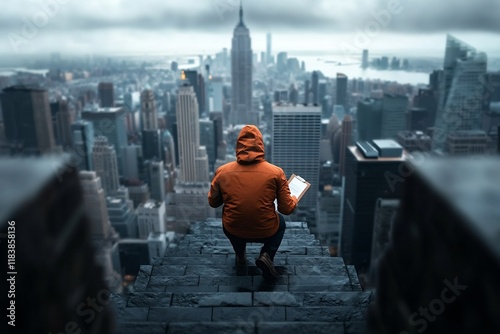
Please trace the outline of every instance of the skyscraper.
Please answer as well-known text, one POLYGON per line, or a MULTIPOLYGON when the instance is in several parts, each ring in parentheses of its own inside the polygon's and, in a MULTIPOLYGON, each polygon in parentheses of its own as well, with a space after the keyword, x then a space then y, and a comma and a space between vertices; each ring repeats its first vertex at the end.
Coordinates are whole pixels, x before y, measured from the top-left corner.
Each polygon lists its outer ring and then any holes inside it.
POLYGON ((107 239, 111 233, 111 227, 106 205, 106 196, 101 184, 101 178, 97 176, 96 172, 90 171, 81 171, 79 174, 80 181, 83 191, 85 211, 91 222, 91 234, 94 239, 107 239))
POLYGON ((395 220, 398 209, 400 205, 400 200, 396 199, 384 199, 380 198, 377 199, 374 216, 374 220, 372 244, 371 259, 371 268, 376 268, 378 263, 377 262, 380 256, 387 246, 389 242, 392 225, 395 220))
POLYGON ((287 71, 287 64, 288 56, 287 52, 279 52, 277 56, 277 63, 276 68, 279 73, 282 73, 287 71))
POLYGON ((225 159, 226 153, 226 144, 224 140, 223 130, 224 132, 223 123, 223 116, 222 112, 211 112, 210 115, 210 119, 214 125, 215 140, 216 150, 216 159, 225 159))
POLYGON ((498 72, 491 72, 486 75, 486 80, 485 95, 487 96, 486 101, 488 104, 492 102, 500 102, 500 71, 496 71, 498 72))
POLYGON ((147 239, 151 232, 156 233, 165 233, 165 214, 166 208, 164 202, 158 202, 150 200, 144 203, 141 203, 136 210, 137 219, 138 223, 138 233, 140 239, 147 239))
POLYGON ((157 130, 144 130, 142 133, 142 144, 143 154, 144 160, 161 159, 164 157, 163 148, 162 135, 160 130, 156 129, 157 130))
POLYGON ((408 109, 408 99, 405 95, 400 95, 384 94, 382 105, 382 112, 381 135, 382 138, 387 138, 396 139, 399 132, 406 130, 406 113, 408 109))
POLYGON ((485 154, 487 150, 488 140, 488 136, 485 131, 481 130, 462 130, 460 131, 453 132, 448 135, 445 144, 445 151, 451 155, 480 155, 485 154))
POLYGON ((98 85, 98 93, 99 103, 100 107, 105 108, 113 108, 114 106, 114 88, 113 83, 107 82, 100 82, 98 85))
POLYGON ((193 87, 185 84, 179 88, 178 93, 176 110, 177 114, 178 130, 179 161, 180 167, 180 180, 185 182, 208 181, 208 168, 205 175, 197 175, 197 163, 202 163, 203 158, 207 160, 207 167, 208 165, 208 157, 204 156, 200 156, 200 145, 199 122, 198 107, 196 98, 193 87))
POLYGON ((224 97, 223 90, 224 83, 222 77, 210 77, 209 80, 208 103, 207 107, 209 112, 222 112, 223 110, 224 97))
POLYGON ((364 69, 368 68, 369 65, 368 60, 368 56, 369 52, 366 48, 364 51, 363 49, 362 58, 362 68, 364 69))
POLYGON ((311 102, 314 104, 318 104, 319 102, 319 75, 317 71, 313 71, 312 74, 311 85, 312 85, 311 89, 312 91, 313 99, 311 102))
POLYGON ((444 64, 444 73, 440 82, 440 86, 438 110, 436 121, 436 131, 433 138, 436 146, 442 148, 445 140, 450 133, 460 130, 476 130, 481 129, 481 119, 484 94, 484 83, 487 66, 487 57, 485 53, 481 52, 448 34, 447 40, 444 64))
POLYGON ((149 161, 148 168, 149 166, 149 181, 151 192, 151 198, 156 201, 163 202, 165 197, 165 188, 164 173, 163 162, 157 160, 155 161, 149 161))
POLYGON ((113 145, 117 156, 119 172, 122 173, 123 169, 122 152, 123 148, 127 146, 127 139, 125 117, 125 112, 124 108, 87 108, 82 113, 82 119, 93 123, 94 133, 97 136, 105 136, 108 140, 109 144, 113 145))
POLYGON ((116 152, 113 146, 110 145, 106 137, 102 136, 95 137, 95 140, 92 154, 94 170, 101 179, 102 188, 106 191, 106 196, 109 196, 115 193, 119 187, 119 181, 117 161, 116 152))
POLYGON ((165 159, 164 161, 166 166, 170 166, 171 169, 172 167, 172 172, 174 172, 174 170, 177 164, 176 159, 175 148, 174 139, 171 133, 167 130, 163 133, 163 135, 162 140, 165 153, 165 159))
POLYGON ((107 209, 109 218, 111 225, 119 234, 121 238, 137 238, 137 226, 135 213, 133 209, 133 205, 130 207, 125 199, 121 198, 113 197, 107 197, 107 209))
POLYGON ((54 128, 55 132, 56 138, 59 138, 58 146, 59 144, 66 148, 72 146, 71 124, 75 121, 76 115, 75 111, 69 108, 67 100, 62 99, 56 102, 51 103, 51 110, 54 105, 56 109, 56 127, 54 128))
POLYGON ((158 130, 158 114, 156 109, 156 105, 154 93, 152 90, 146 89, 141 94, 141 104, 142 120, 142 124, 143 130, 158 130))
POLYGON ((123 177, 127 180, 139 180, 139 161, 142 161, 141 148, 139 145, 129 145, 123 149, 123 154, 124 168, 123 177))
POLYGON ((310 102, 310 101, 309 97, 311 92, 310 85, 310 80, 306 80, 304 84, 304 102, 307 106, 310 102))
POLYGON ((396 182, 402 179, 398 170, 407 158, 407 155, 397 143, 391 140, 380 140, 380 147, 392 149, 396 147, 400 150, 399 157, 387 157, 382 153, 375 159, 367 158, 357 146, 349 146, 346 151, 345 180, 340 239, 340 254, 348 264, 355 265, 357 270, 362 272, 369 269, 371 256, 375 210, 378 199, 397 199, 401 197, 402 182, 396 182))
POLYGON ((418 151, 419 152, 428 152, 432 150, 432 141, 431 137, 427 135, 420 131, 399 131, 397 142, 402 146, 410 153, 418 151))
POLYGON ((311 183, 311 187, 300 201, 299 207, 304 210, 312 209, 316 209, 318 202, 318 191, 320 160, 321 120, 321 107, 314 106, 275 104, 273 107, 273 127, 272 150, 272 162, 282 168, 288 178, 293 174, 299 175, 311 183))
POLYGON ((339 73, 337 73, 336 82, 336 105, 340 105, 343 106, 345 111, 348 112, 347 97, 347 92, 348 78, 345 74, 339 73))
POLYGON ((341 178, 345 175, 346 153, 347 147, 353 144, 353 121, 351 115, 345 115, 345 116, 342 122, 342 135, 340 143, 340 150, 339 175, 341 178))
POLYGON ((207 110, 206 109, 206 93, 205 80, 202 74, 200 72, 198 75, 198 84, 199 88, 197 92, 196 91, 197 97, 199 93, 199 95, 198 99, 199 105, 199 116, 201 117, 206 114, 207 110))
POLYGON ((357 126, 358 140, 365 141, 371 140, 375 139, 380 138, 381 133, 382 113, 382 99, 375 99, 367 98, 358 102, 357 109, 357 126))
POLYGON ((272 63, 272 37, 271 33, 267 33, 267 46, 266 51, 267 63, 268 65, 272 63))
POLYGON ((408 120, 409 124, 408 130, 419 130, 423 131, 430 127, 434 126, 436 118, 437 106, 437 92, 432 89, 419 89, 418 94, 414 97, 413 102, 413 107, 416 108, 425 109, 427 117, 426 119, 421 120, 421 123, 414 121, 414 119, 410 117, 408 120))
POLYGON ((250 33, 243 20, 243 8, 241 5, 239 13, 239 22, 234 30, 232 41, 231 58, 232 101, 231 108, 230 123, 234 125, 239 124, 257 124, 258 119, 255 116, 252 106, 252 84, 253 54, 251 46, 251 42, 250 33))
POLYGON ((215 123, 213 120, 206 118, 199 120, 200 132, 200 144, 206 147, 206 151, 208 156, 209 164, 211 166, 213 166, 217 157, 216 153, 217 149, 217 141, 216 143, 217 136, 216 132, 215 123))
POLYGON ((2 106, 3 120, 5 127, 5 136, 11 148, 11 153, 43 154, 53 152, 56 146, 50 108, 48 100, 48 94, 46 90, 26 87, 22 86, 12 86, 14 87, 5 88, 0 96, 2 106))
POLYGON ((81 171, 85 170, 89 171, 93 170, 92 154, 94 143, 94 132, 92 123, 82 120, 80 120, 75 122, 71 125, 72 141, 73 148, 75 153, 78 164, 78 169, 81 171))
POLYGON ((293 83, 290 85, 288 97, 290 103, 294 105, 298 104, 299 94, 298 90, 293 83))
POLYGON ((407 112, 406 119, 406 129, 410 131, 426 131, 430 127, 428 124, 429 117, 429 113, 427 109, 423 108, 412 108, 407 112))
POLYGON ((185 78, 193 88, 197 100, 198 108, 197 113, 198 111, 199 115, 200 117, 202 113, 201 106, 201 101, 202 95, 200 89, 201 88, 199 80, 200 80, 200 76, 196 70, 183 70, 182 72, 185 77, 185 78))

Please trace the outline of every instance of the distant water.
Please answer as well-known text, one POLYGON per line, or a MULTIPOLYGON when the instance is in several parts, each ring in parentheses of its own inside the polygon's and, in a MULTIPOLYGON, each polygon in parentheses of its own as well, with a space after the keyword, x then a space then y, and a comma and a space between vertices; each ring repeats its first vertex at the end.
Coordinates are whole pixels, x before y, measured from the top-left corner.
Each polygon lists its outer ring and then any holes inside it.
POLYGON ((0 76, 11 76, 16 74, 20 72, 41 75, 46 76, 49 71, 48 69, 38 69, 38 70, 23 68, 0 68, 0 76))
POLYGON ((311 72, 315 70, 320 71, 326 76, 332 78, 336 77, 337 73, 342 73, 348 76, 349 79, 357 78, 387 81, 395 81, 402 84, 410 84, 415 85, 424 84, 428 84, 429 80, 429 74, 420 72, 411 72, 400 70, 386 70, 384 71, 372 69, 362 69, 360 63, 353 61, 348 64, 342 65, 337 64, 344 60, 340 58, 328 57, 298 56, 300 61, 304 61, 308 72, 311 72))

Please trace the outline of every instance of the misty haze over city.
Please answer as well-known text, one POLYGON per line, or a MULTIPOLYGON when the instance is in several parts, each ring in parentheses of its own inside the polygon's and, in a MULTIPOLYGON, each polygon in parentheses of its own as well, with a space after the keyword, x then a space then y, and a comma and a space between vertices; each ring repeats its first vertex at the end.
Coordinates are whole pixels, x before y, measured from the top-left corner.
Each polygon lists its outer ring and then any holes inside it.
MULTIPOLYGON (((11 55, 15 53, 36 55, 42 53, 59 52, 76 55, 89 54, 159 54, 212 53, 229 46, 231 31, 239 4, 239 0, 173 1, 152 0, 145 2, 130 0, 89 1, 81 2, 73 0, 55 1, 56 5, 51 5, 52 1, 34 0, 17 1, 7 0, 2 3, 0 17, 0 55, 11 55), (23 36, 23 25, 39 20, 38 32, 23 36), (46 8, 51 17, 47 20, 40 13, 41 8, 46 8), (19 48, 13 47, 20 36, 19 48)), ((444 51, 444 41, 446 33, 452 33, 473 44, 479 49, 491 54, 500 52, 500 2, 493 0, 449 0, 437 1, 427 0, 319 1, 298 0, 288 1, 271 0, 267 1, 246 1, 246 20, 251 27, 254 51, 265 50, 265 33, 272 32, 274 36, 274 49, 289 51, 319 51, 336 53, 342 50, 342 43, 353 45, 360 31, 374 32, 360 49, 369 48, 375 53, 390 50, 400 55, 441 56, 444 51), (389 6, 393 6, 395 10, 387 16, 381 12, 387 13, 389 6), (381 25, 369 25, 376 18, 381 25)))

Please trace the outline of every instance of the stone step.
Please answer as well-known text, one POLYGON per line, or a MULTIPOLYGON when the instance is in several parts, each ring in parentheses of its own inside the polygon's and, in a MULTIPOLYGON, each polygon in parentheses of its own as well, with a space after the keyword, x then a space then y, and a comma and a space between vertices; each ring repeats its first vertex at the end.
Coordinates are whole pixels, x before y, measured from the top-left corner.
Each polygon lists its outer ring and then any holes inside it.
MULTIPOLYGON (((230 247, 231 245, 230 241, 226 237, 226 239, 207 240, 199 241, 195 241, 186 239, 182 240, 177 245, 182 248, 187 247, 217 246, 230 247)), ((320 246, 319 240, 305 239, 306 240, 296 239, 283 239, 281 245, 282 246, 320 246)), ((247 246, 262 246, 262 243, 247 243, 247 246)))
MULTIPOLYGON (((209 235, 220 236, 225 236, 224 232, 223 232, 222 228, 213 228, 209 229, 202 229, 190 230, 187 235, 194 235, 198 236, 202 235, 205 236, 209 235)), ((292 229, 288 228, 285 230, 285 234, 292 235, 310 235, 311 231, 308 229, 292 229)))
MULTIPOLYGON (((213 255, 209 257, 194 256, 188 257, 167 256, 160 259, 159 265, 221 265, 234 266, 235 262, 235 257, 233 254, 213 255)), ((274 260, 274 265, 291 265, 310 266, 328 264, 342 266, 344 266, 343 258, 339 257, 319 256, 309 256, 278 254, 274 260)), ((247 255, 247 265, 253 265, 256 258, 257 258, 257 254, 253 255, 247 255)), ((348 265, 348 269, 354 267, 348 265)))
MULTIPOLYGON (((293 306, 234 306, 222 304, 222 306, 210 306, 202 307, 184 306, 152 307, 148 306, 142 307, 126 307, 117 314, 117 321, 124 321, 164 322, 175 321, 183 321, 190 320, 194 322, 205 321, 226 321, 229 319, 234 319, 236 323, 242 323, 246 321, 299 321, 312 322, 316 321, 327 322, 364 321, 364 315, 365 307, 347 306, 313 306, 309 307, 293 306)), ((241 303, 249 298, 241 297, 241 303)), ((230 301, 238 304, 237 298, 230 301)), ((211 304, 209 298, 206 298, 207 303, 211 304)), ((214 300, 214 304, 218 303, 214 300)))
POLYGON ((151 265, 141 266, 131 294, 120 296, 117 300, 117 316, 122 332, 133 333, 255 333, 364 333, 365 310, 373 297, 371 293, 362 291, 355 268, 345 264, 342 258, 329 256, 328 248, 321 245, 310 233, 306 223, 288 222, 284 238, 274 262, 279 275, 273 284, 264 281, 260 269, 254 265, 263 244, 251 243, 247 244, 247 266, 240 268, 235 266, 234 250, 222 230, 220 221, 214 220, 192 225, 191 234, 187 234, 175 248, 169 248, 164 258, 155 258, 151 265))
MULTIPOLYGON (((233 246, 198 246, 194 247, 188 246, 186 247, 166 248, 165 256, 173 255, 174 256, 187 256, 197 254, 217 255, 222 254, 234 254, 233 246)), ((322 255, 329 256, 329 249, 324 246, 281 246, 278 250, 277 254, 300 255, 311 255, 313 256, 322 255)), ((259 254, 262 246, 247 246, 246 249, 247 254, 259 254)))
MULTIPOLYGON (((184 240, 194 241, 209 242, 213 241, 224 240, 229 241, 226 236, 227 235, 221 234, 187 234, 181 239, 184 240)), ((286 233, 283 236, 283 240, 317 240, 314 238, 314 234, 302 234, 286 233)))
MULTIPOLYGON (((180 292, 215 292, 214 289, 203 289, 198 287, 204 286, 215 287, 234 287, 234 289, 224 288, 221 290, 232 291, 259 291, 258 287, 265 285, 273 286, 273 284, 268 284, 263 281, 262 276, 258 275, 251 276, 223 275, 220 274, 215 276, 192 275, 190 276, 160 276, 154 275, 144 281, 139 282, 136 280, 134 287, 134 291, 139 292, 158 292, 171 291, 176 292, 175 287, 183 287, 180 292)), ((280 288, 275 288, 281 291, 311 292, 328 291, 359 291, 358 286, 354 283, 346 276, 307 276, 281 275, 276 279, 275 286, 285 286, 280 288)), ((270 291, 266 287, 266 291, 270 291)))
MULTIPOLYGON (((262 273, 260 269, 254 265, 249 265, 239 268, 234 265, 208 264, 199 265, 195 264, 188 264, 186 265, 157 265, 153 267, 151 276, 156 277, 168 276, 172 277, 179 276, 205 276, 209 277, 216 276, 260 276, 262 273)), ((309 265, 275 265, 275 268, 279 275, 314 276, 314 275, 333 276, 340 276, 349 278, 349 274, 346 266, 328 263, 323 264, 309 265)))
POLYGON ((119 324, 117 334, 127 334, 131 333, 138 334, 183 334, 187 333, 194 334, 220 333, 227 334, 231 333, 246 334, 287 334, 292 333, 299 334, 304 333, 327 334, 352 334, 365 333, 364 324, 349 321, 341 322, 262 322, 257 323, 253 321, 236 322, 223 321, 225 322, 149 322, 145 323, 139 322, 124 322, 119 324))
POLYGON ((364 323, 348 321, 338 322, 303 322, 299 321, 291 322, 260 322, 249 320, 251 321, 237 321, 231 322, 227 321, 219 322, 138 322, 121 322, 118 327, 116 334, 183 334, 187 333, 194 334, 201 334, 220 333, 227 334, 231 333, 246 334, 287 334, 291 333, 300 334, 304 333, 327 334, 354 334, 365 333, 364 323))
POLYGON ((300 307, 319 307, 342 306, 365 307, 370 303, 373 297, 370 292, 300 292, 229 292, 225 293, 213 292, 175 292, 135 292, 128 296, 126 307, 209 307, 232 306, 277 306, 300 307))
MULTIPOLYGON (((363 321, 365 309, 361 307, 345 306, 311 307, 296 307, 274 306, 270 307, 250 306, 232 306, 210 307, 182 307, 172 306, 170 307, 145 307, 141 308, 133 307, 128 307, 124 310, 133 310, 137 315, 135 321, 156 322, 185 321, 199 322, 204 321, 223 322, 229 319, 234 319, 236 323, 254 322, 281 321, 328 322, 363 321)), ((117 319, 122 320, 127 320, 123 314, 117 319)))
MULTIPOLYGON (((222 220, 218 220, 201 222, 195 223, 190 226, 191 229, 210 228, 222 228, 222 220)), ((291 229, 295 228, 300 229, 308 228, 308 227, 307 223, 303 222, 292 222, 286 221, 285 223, 287 228, 291 229)))

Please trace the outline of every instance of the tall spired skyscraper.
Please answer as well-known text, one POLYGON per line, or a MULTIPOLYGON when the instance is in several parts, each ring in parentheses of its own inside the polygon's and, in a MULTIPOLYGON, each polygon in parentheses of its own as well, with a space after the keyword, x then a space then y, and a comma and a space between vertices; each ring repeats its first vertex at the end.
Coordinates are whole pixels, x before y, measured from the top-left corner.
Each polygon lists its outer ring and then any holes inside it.
POLYGON ((233 125, 238 124, 256 124, 258 120, 252 106, 252 69, 253 55, 251 45, 250 33, 243 21, 243 8, 241 4, 240 9, 240 20, 234 30, 232 41, 231 57, 232 85, 232 101, 230 121, 233 125))

